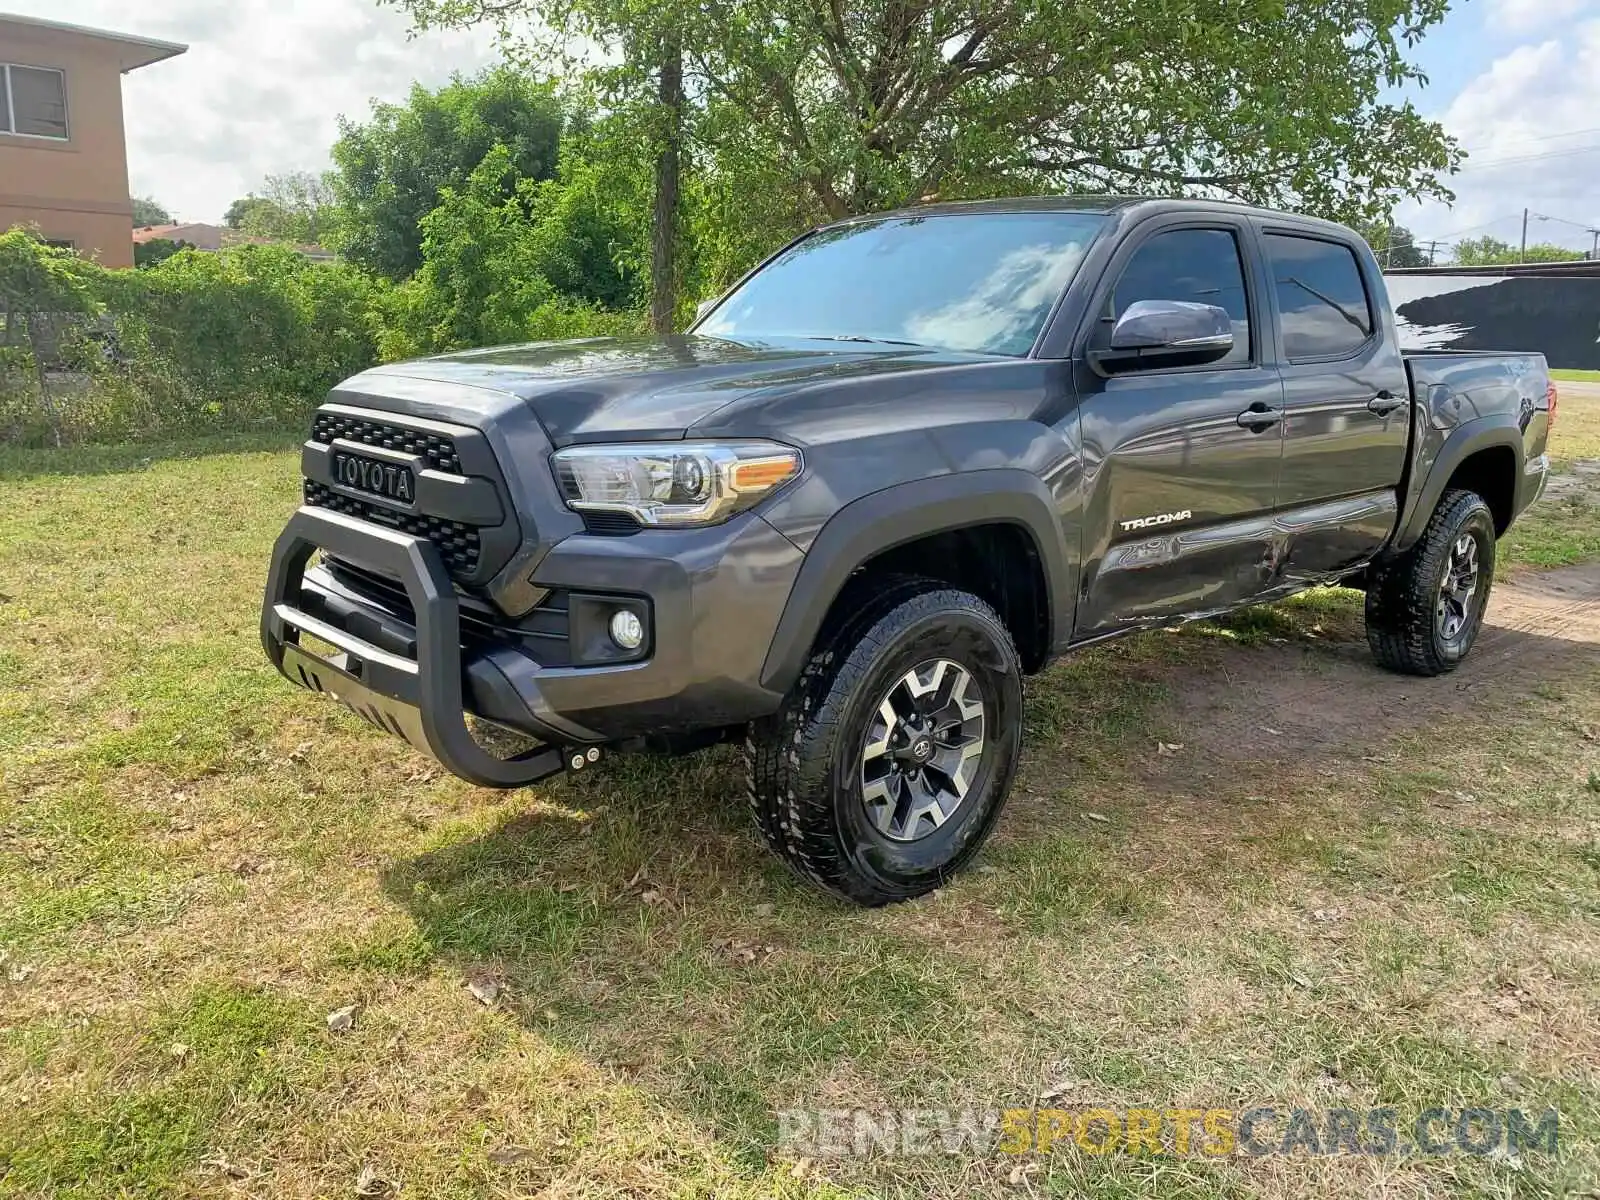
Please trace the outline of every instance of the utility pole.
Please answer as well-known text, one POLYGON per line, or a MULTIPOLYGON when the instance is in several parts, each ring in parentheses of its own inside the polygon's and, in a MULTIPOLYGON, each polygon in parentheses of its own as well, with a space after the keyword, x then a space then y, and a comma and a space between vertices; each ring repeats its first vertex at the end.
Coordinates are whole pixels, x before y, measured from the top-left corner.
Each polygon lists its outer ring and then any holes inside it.
POLYGON ((1591 229, 1590 231, 1593 236, 1593 243, 1590 256, 1591 261, 1595 261, 1600 260, 1600 229, 1591 229))
POLYGON ((1439 240, 1430 240, 1427 244, 1427 264, 1430 268, 1435 265, 1435 256, 1437 248, 1440 244, 1439 240))
POLYGON ((1526 249, 1527 243, 1527 230, 1529 215, 1529 209, 1524 208, 1522 218, 1521 245, 1519 251, 1519 264, 1525 262, 1526 249))

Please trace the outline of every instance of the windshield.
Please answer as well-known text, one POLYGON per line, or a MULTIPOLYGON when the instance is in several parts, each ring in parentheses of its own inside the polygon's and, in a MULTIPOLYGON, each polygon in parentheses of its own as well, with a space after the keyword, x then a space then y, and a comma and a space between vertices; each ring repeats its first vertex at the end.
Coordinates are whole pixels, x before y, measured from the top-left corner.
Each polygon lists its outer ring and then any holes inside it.
POLYGON ((823 229, 782 253, 731 294, 694 332, 737 339, 810 338, 923 345, 946 349, 1020 356, 1028 354, 1057 297, 1071 280, 1105 218, 1094 213, 989 213, 893 218, 823 229))

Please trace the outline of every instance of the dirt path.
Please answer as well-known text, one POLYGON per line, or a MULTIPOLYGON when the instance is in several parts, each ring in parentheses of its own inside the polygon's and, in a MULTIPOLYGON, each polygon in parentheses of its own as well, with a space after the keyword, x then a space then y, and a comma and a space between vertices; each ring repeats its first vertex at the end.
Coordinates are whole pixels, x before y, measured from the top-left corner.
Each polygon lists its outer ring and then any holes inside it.
POLYGON ((1363 641, 1288 643, 1229 657, 1224 669, 1178 688, 1176 723, 1185 744, 1211 758, 1232 761, 1289 761, 1349 752, 1395 728, 1411 728, 1444 716, 1465 712, 1492 697, 1503 698, 1509 689, 1524 692, 1545 678, 1556 679, 1579 665, 1600 665, 1600 562, 1525 576, 1496 584, 1483 631, 1468 660, 1454 673, 1434 680, 1397 676, 1376 668, 1363 641))

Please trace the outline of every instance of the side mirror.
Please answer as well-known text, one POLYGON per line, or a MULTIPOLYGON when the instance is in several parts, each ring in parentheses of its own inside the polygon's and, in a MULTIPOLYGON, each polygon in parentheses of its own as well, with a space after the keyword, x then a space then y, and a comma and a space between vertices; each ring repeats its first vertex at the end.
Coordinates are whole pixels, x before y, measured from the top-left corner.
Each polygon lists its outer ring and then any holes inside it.
POLYGON ((1226 310, 1216 306, 1185 301, 1148 300, 1131 303, 1110 332, 1109 348, 1091 354, 1096 365, 1109 372, 1146 366, 1198 365, 1222 360, 1234 347, 1232 322, 1226 310))

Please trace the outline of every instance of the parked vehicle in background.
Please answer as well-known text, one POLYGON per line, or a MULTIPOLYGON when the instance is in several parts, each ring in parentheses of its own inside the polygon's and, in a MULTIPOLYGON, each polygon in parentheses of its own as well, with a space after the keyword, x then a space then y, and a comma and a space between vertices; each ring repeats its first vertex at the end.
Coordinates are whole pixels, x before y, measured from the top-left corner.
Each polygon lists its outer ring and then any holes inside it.
POLYGON ((1498 538, 1543 488, 1555 395, 1538 354, 1401 354, 1378 266, 1361 238, 1339 225, 1220 202, 1063 198, 931 206, 842 222, 803 236, 741 281, 682 337, 656 342, 585 341, 476 351, 374 369, 334 389, 303 449, 305 499, 275 548, 261 630, 269 656, 293 682, 331 694, 475 783, 511 788, 591 764, 612 748, 744 742, 754 817, 767 843, 808 880, 860 904, 902 900, 936 887, 975 855, 1004 805, 1020 755, 1024 677, 1079 646, 1340 581, 1365 588, 1369 643, 1382 666, 1427 677, 1451 670, 1470 650, 1484 617, 1498 538), (514 757, 492 755, 469 730, 467 713, 536 741, 514 757))

